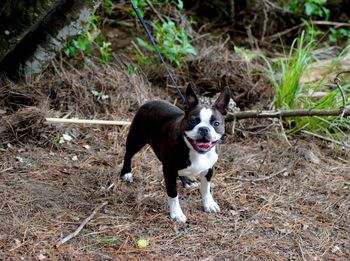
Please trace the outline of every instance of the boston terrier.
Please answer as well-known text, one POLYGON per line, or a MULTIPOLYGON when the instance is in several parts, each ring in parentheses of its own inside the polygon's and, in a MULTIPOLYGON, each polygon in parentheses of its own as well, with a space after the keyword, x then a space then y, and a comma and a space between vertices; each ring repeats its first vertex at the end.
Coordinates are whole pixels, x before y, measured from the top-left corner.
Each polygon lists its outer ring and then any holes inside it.
POLYGON ((183 110, 165 101, 151 101, 141 106, 134 118, 130 127, 126 143, 126 151, 123 166, 121 172, 121 178, 126 181, 133 182, 133 176, 131 169, 131 160, 133 156, 147 144, 151 146, 156 156, 162 163, 163 172, 165 181, 171 218, 179 222, 186 223, 186 217, 180 207, 177 190, 177 176, 181 179, 184 185, 192 186, 194 182, 190 177, 196 176, 200 176, 200 190, 202 198, 203 207, 206 212, 219 212, 220 208, 213 198, 210 191, 210 182, 213 175, 213 168, 218 158, 218 150, 217 146, 224 133, 224 122, 223 115, 227 114, 230 97, 230 92, 228 88, 224 89, 212 107, 198 104, 198 100, 191 86, 187 86, 183 110))

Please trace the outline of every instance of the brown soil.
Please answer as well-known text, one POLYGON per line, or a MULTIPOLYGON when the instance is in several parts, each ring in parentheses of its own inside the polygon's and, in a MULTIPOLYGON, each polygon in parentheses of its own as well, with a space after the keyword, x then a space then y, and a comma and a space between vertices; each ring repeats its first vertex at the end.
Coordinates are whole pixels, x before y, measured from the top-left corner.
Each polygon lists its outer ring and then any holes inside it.
POLYGON ((0 152, 0 203, 0 260, 149 260, 155 258, 166 260, 343 260, 349 259, 350 204, 349 195, 350 179, 349 175, 350 163, 349 149, 335 147, 330 143, 305 136, 296 136, 285 138, 279 124, 269 121, 246 120, 239 123, 236 133, 227 135, 221 147, 221 156, 216 168, 216 175, 213 181, 213 194, 221 208, 221 213, 211 214, 203 212, 198 189, 187 190, 179 186, 181 204, 189 222, 182 226, 170 220, 160 162, 156 158, 150 148, 143 149, 134 159, 135 183, 127 184, 119 180, 118 176, 121 166, 128 127, 49 125, 43 124, 43 116, 73 117, 126 120, 131 119, 139 105, 149 99, 163 99, 174 100, 173 89, 151 86, 144 77, 130 76, 124 67, 119 65, 107 66, 86 65, 78 70, 73 67, 55 62, 44 75, 28 83, 8 83, 1 87, 4 95, 1 101, 2 119, 18 119, 0 140, 7 151, 0 152), (71 233, 99 206, 105 202, 106 206, 98 211, 76 237, 60 245, 59 240, 71 233), (15 117, 29 112, 39 115, 34 121, 26 122, 30 117, 15 117), (150 244, 145 248, 140 248, 137 243, 139 239, 146 239, 150 244), (74 139, 61 143, 57 142, 64 134, 68 134, 74 139), (112 182, 116 183, 112 191, 105 190, 112 182))

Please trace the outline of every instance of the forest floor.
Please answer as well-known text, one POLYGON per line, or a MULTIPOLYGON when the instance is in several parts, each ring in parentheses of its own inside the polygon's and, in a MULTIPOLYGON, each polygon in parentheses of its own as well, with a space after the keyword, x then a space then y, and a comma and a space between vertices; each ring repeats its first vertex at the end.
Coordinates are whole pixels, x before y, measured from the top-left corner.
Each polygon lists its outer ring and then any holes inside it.
MULTIPOLYGON (((128 126, 93 126, 47 125, 40 121, 29 128, 27 124, 19 135, 7 144, 7 150, 1 151, 0 184, 0 255, 2 260, 126 260, 143 260, 157 258, 161 260, 243 260, 345 260, 349 257, 350 205, 349 195, 350 181, 350 158, 349 149, 302 134, 286 138, 278 122, 270 120, 245 120, 237 124, 235 133, 229 130, 221 146, 220 159, 216 166, 216 175, 213 181, 213 194, 221 208, 221 213, 210 214, 203 212, 198 189, 185 189, 179 184, 179 192, 182 207, 189 220, 185 225, 170 221, 160 163, 148 146, 136 156, 133 166, 136 181, 130 185, 120 181, 119 176, 128 126), (99 207, 93 217, 77 235, 66 243, 60 244, 60 240, 72 232, 99 207), (148 240, 149 244, 146 248, 137 247, 140 239, 148 240), (106 191, 110 183, 115 182, 114 189, 106 191)), ((14 115, 34 106, 47 116, 58 115, 51 102, 51 110, 47 109, 47 97, 56 89, 56 107, 79 112, 79 108, 94 109, 99 118, 130 120, 135 112, 137 100, 143 97, 172 97, 171 93, 165 89, 152 88, 139 77, 126 75, 117 65, 91 69, 51 69, 30 83, 8 83, 14 93, 26 92, 34 95, 39 102, 30 107, 19 109, 14 115), (101 87, 110 96, 112 112, 98 114, 105 102, 88 92, 81 94, 89 81, 88 89, 101 85, 101 79, 105 79, 101 87), (86 97, 90 97, 92 102, 86 101, 86 97)))
MULTIPOLYGON (((119 62, 108 65, 96 65, 86 58, 84 63, 71 64, 62 58, 57 58, 42 75, 27 81, 8 81, 0 87, 0 114, 2 121, 0 142, 0 260, 150 260, 154 259, 163 260, 350 260, 350 149, 303 133, 287 137, 279 120, 261 119, 249 119, 227 124, 227 133, 220 145, 220 154, 213 183, 212 192, 221 209, 220 213, 204 213, 198 188, 186 189, 179 184, 180 203, 188 220, 186 224, 179 224, 170 220, 161 165, 148 146, 135 156, 133 166, 135 181, 131 184, 122 182, 119 178, 128 126, 45 124, 45 117, 88 118, 111 120, 131 120, 140 104, 152 99, 165 99, 174 103, 177 97, 174 88, 168 85, 165 73, 148 77, 144 74, 131 74, 128 67, 119 62), (76 230, 86 220, 86 225, 72 238, 62 244, 62 239, 76 230), (140 247, 139 240, 147 240, 148 246, 140 247)), ((200 97, 229 85, 240 108, 266 108, 271 104, 273 88, 265 78, 253 72, 263 64, 252 61, 248 62, 226 49, 224 41, 206 46, 201 38, 197 55, 186 70, 178 74, 184 82, 192 80, 200 97)))

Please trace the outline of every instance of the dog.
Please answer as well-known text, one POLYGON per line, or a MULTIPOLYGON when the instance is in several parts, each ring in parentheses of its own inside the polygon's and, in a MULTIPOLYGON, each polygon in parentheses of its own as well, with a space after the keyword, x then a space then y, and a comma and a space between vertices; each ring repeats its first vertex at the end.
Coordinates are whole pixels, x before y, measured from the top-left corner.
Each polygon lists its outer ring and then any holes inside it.
POLYGON ((168 198, 168 202, 170 210, 170 217, 177 222, 186 223, 186 217, 180 207, 177 190, 177 177, 179 177, 185 186, 192 186, 196 183, 190 178, 196 176, 200 176, 200 189, 204 211, 209 212, 219 212, 220 208, 213 198, 210 190, 211 180, 214 174, 213 168, 218 158, 218 145, 224 133, 224 119, 223 115, 227 114, 230 97, 230 91, 227 87, 222 91, 212 107, 203 105, 199 105, 198 99, 190 84, 186 88, 185 99, 183 109, 164 101, 150 101, 141 106, 134 117, 130 127, 126 142, 126 150, 123 165, 120 176, 124 181, 133 182, 133 175, 131 172, 131 161, 133 156, 147 144, 151 146, 157 158, 161 161, 168 198))

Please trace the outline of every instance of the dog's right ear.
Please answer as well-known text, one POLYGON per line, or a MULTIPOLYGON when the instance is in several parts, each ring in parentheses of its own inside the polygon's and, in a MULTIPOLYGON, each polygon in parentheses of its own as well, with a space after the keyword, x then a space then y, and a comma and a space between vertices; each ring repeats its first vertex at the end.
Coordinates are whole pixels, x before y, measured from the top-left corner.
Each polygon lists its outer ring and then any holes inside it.
POLYGON ((198 99, 196 95, 193 90, 192 85, 191 83, 188 83, 188 85, 186 89, 186 93, 185 100, 184 109, 187 111, 191 109, 197 105, 198 105, 198 99))

